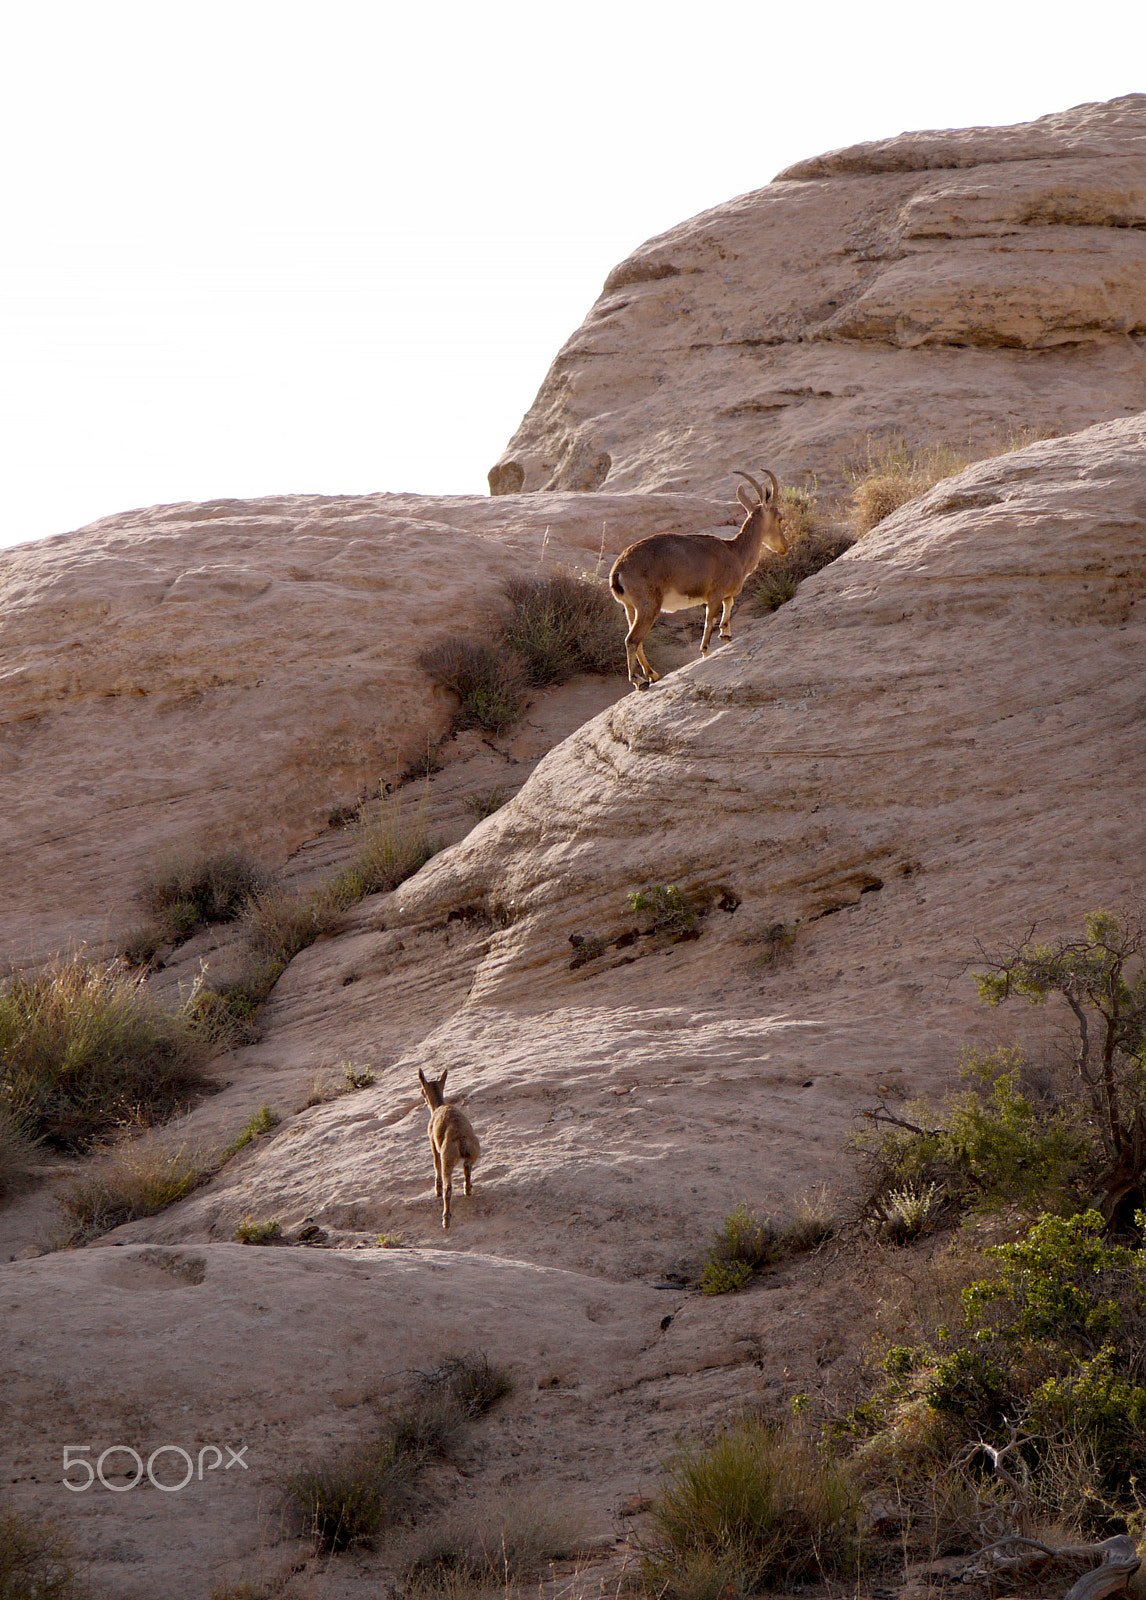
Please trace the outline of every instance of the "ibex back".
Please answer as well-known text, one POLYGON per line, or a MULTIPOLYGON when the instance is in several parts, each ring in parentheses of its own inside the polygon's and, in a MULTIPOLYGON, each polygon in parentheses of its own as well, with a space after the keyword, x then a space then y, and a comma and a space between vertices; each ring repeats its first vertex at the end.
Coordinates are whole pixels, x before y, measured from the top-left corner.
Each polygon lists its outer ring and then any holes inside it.
POLYGON ((470 1196, 472 1191, 471 1172, 480 1155, 480 1143, 468 1119, 456 1104, 445 1102, 444 1093, 448 1071, 447 1067, 436 1080, 428 1080, 420 1068, 418 1074, 422 1092, 431 1112, 428 1129, 435 1169, 435 1194, 443 1199, 442 1227, 448 1231, 451 1222, 452 1172, 460 1159, 463 1165, 465 1196, 470 1196))

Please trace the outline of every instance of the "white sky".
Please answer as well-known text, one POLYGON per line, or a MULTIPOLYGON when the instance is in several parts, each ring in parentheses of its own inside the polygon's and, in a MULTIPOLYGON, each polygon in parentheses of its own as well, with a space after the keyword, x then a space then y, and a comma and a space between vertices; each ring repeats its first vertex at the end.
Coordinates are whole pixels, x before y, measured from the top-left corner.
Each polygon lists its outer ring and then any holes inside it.
POLYGON ((355 0, 0 0, 0 223, 0 546, 47 535, 141 504, 273 493, 396 490, 485 493, 485 475, 527 409, 554 354, 590 308, 610 267, 648 237, 735 194, 761 186, 790 161, 904 129, 1012 122, 1146 87, 1146 5, 1099 0, 1069 8, 994 0, 787 4, 717 0, 681 7, 641 0, 393 4, 355 0))

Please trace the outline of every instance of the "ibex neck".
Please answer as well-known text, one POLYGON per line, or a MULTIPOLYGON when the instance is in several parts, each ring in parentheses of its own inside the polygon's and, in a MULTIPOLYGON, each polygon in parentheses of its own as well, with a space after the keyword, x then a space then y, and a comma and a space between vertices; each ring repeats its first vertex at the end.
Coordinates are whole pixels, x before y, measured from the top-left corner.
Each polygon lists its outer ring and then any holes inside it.
POLYGON ((731 543, 736 550, 741 560, 748 564, 752 562, 759 556, 766 526, 762 507, 748 516, 736 537, 731 543))

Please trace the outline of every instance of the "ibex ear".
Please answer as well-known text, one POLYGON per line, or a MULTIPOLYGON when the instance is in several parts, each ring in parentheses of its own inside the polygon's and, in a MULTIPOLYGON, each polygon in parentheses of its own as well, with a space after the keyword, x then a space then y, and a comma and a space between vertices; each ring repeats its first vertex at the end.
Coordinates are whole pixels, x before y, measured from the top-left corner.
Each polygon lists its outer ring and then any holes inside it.
POLYGON ((737 500, 745 511, 750 512, 756 508, 750 496, 749 492, 744 485, 737 486, 736 496, 737 500))
POLYGON ((427 1087, 427 1082, 423 1070, 419 1068, 418 1071, 418 1078, 423 1088, 427 1087))
POLYGON ((444 1091, 449 1068, 444 1069, 438 1082, 438 1087, 444 1091))

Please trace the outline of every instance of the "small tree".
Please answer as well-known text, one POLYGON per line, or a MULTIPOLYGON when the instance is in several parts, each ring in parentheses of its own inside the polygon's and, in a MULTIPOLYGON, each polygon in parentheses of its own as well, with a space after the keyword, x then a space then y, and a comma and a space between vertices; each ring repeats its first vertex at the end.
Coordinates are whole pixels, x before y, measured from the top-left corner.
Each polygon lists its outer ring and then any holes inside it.
POLYGON ((1040 945, 1028 939, 1018 947, 988 960, 988 970, 973 974, 980 997, 995 1006, 1017 995, 1037 1004, 1056 994, 1068 1005, 1076 1026, 1072 1065, 1082 1085, 1101 1154, 1092 1192, 1107 1222, 1146 1199, 1146 935, 1146 917, 1140 912, 1121 915, 1096 910, 1086 918, 1084 936, 1040 945))

